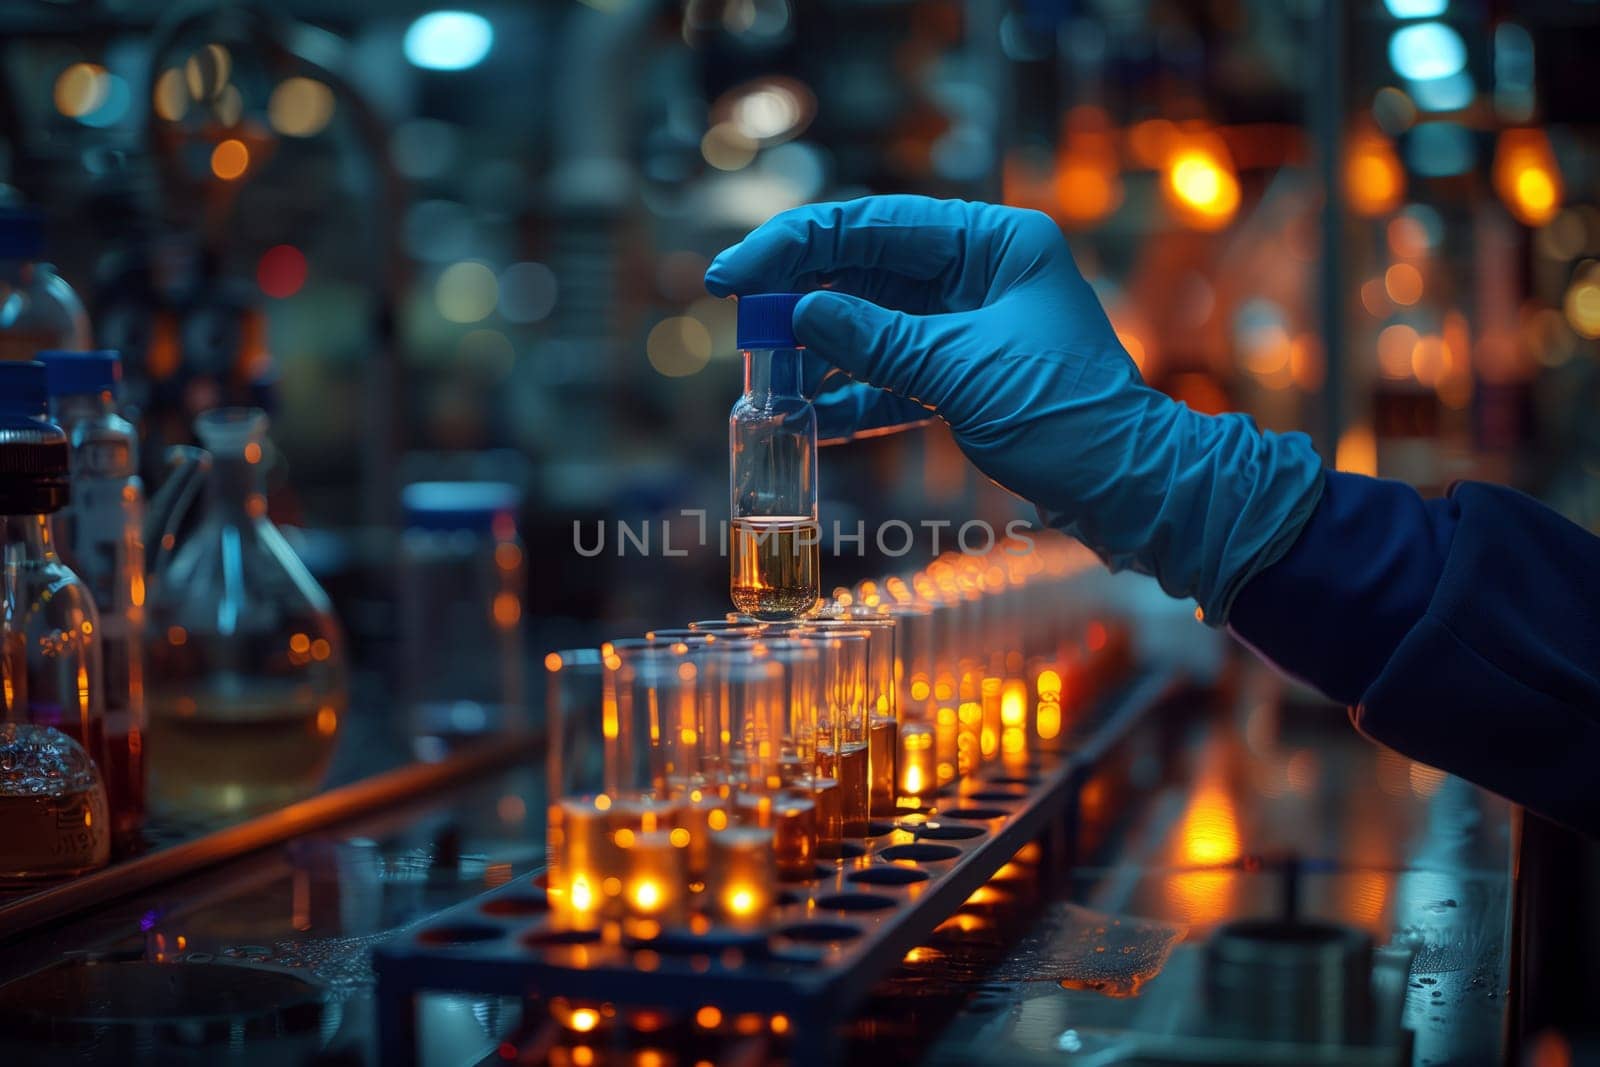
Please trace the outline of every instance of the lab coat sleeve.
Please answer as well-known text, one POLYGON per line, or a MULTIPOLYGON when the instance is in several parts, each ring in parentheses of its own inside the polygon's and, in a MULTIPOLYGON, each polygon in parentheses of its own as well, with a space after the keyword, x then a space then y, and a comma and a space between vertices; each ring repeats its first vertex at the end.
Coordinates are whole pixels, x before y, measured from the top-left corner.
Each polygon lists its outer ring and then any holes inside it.
POLYGON ((1460 484, 1447 500, 1427 501, 1401 484, 1332 473, 1326 498, 1290 553, 1246 586, 1229 621, 1237 634, 1275 663, 1352 707, 1352 719, 1361 731, 1413 758, 1454 773, 1563 823, 1600 835, 1600 608, 1600 540, 1519 492, 1479 483, 1460 484))

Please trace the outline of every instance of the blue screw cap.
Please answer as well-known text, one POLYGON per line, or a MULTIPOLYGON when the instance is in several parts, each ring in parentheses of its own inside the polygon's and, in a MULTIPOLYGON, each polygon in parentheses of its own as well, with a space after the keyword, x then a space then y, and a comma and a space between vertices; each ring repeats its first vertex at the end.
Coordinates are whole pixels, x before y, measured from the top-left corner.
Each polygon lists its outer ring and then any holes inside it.
POLYGON ((741 296, 737 302, 737 347, 743 350, 799 347, 793 331, 792 317, 795 307, 805 294, 791 293, 770 293, 741 296))
POLYGON ((46 419, 48 412, 48 389, 46 366, 39 361, 12 361, 0 360, 0 417, 46 419))
POLYGON ((120 352, 108 349, 91 351, 47 350, 37 352, 37 358, 46 366, 49 394, 55 397, 90 395, 116 389, 122 376, 120 352))
POLYGON ((410 529, 441 531, 464 530, 483 533, 492 533, 497 519, 506 515, 513 523, 521 502, 521 492, 515 485, 498 482, 416 482, 405 486, 401 493, 405 526, 410 529))

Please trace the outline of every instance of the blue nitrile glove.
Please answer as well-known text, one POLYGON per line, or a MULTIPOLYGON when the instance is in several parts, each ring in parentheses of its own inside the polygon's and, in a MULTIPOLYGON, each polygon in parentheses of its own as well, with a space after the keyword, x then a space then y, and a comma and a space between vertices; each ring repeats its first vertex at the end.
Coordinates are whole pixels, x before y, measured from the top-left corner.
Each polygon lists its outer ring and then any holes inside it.
POLYGON ((1262 433, 1246 415, 1202 415, 1144 385, 1054 223, 1040 212, 909 196, 886 196, 798 208, 778 215, 717 257, 706 274, 707 287, 716 295, 829 288, 803 298, 794 312, 795 333, 814 355, 846 372, 855 382, 818 398, 819 423, 825 436, 846 437, 907 426, 935 414, 946 420, 971 462, 999 484, 1035 504, 1045 522, 1083 541, 1114 569, 1131 568, 1155 576, 1169 594, 1197 599, 1209 624, 1222 625, 1237 591, 1290 547, 1319 499, 1324 475, 1306 435, 1262 433))

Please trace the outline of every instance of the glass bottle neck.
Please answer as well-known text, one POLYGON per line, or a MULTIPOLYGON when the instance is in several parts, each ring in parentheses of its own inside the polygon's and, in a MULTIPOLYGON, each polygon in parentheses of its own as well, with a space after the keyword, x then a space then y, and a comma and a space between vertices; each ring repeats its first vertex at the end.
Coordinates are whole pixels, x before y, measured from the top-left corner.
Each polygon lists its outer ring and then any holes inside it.
POLYGON ((55 558, 53 531, 49 514, 32 514, 28 515, 0 515, 0 546, 3 550, 7 563, 25 560, 47 560, 55 558))
POLYGON ((115 404, 113 394, 109 389, 96 393, 62 396, 56 399, 56 421, 70 432, 72 426, 83 420, 115 414, 115 404))
POLYGON ((266 514, 266 473, 260 444, 247 445, 243 454, 215 454, 207 488, 210 501, 215 508, 231 515, 254 519, 263 518, 266 514))
POLYGON ((802 395, 801 354, 796 348, 746 350, 744 354, 744 393, 755 396, 787 396, 798 397, 802 395))

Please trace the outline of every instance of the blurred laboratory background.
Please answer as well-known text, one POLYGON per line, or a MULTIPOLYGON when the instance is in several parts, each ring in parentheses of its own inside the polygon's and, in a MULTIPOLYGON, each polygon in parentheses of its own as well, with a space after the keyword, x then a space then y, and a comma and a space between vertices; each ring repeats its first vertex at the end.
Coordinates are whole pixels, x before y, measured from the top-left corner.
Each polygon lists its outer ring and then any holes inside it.
MULTIPOLYGON (((1427 0, 1161 2, 1157 0, 552 0, 444 10, 389 0, 168 3, 139 0, 26 0, 4 6, 0 170, 8 199, 43 214, 43 255, 82 298, 94 344, 124 354, 123 406, 143 428, 145 482, 160 486, 165 445, 189 443, 195 414, 221 404, 257 404, 271 413, 270 509, 336 603, 359 663, 376 663, 396 639, 393 572, 404 484, 419 480, 496 478, 518 487, 526 582, 513 605, 531 636, 724 610, 717 549, 661 557, 662 521, 680 546, 725 516, 724 414, 739 388, 731 303, 707 296, 700 280, 710 256, 774 213, 805 202, 893 191, 1010 202, 1055 216, 1147 380, 1202 410, 1244 409, 1266 427, 1305 429, 1341 468, 1398 477, 1435 491, 1462 476, 1509 482, 1600 529, 1600 272, 1594 122, 1600 113, 1584 59, 1600 36, 1600 4, 1427 0), (652 559, 618 540, 617 520, 654 533, 652 559), (587 546, 607 527, 606 550, 589 559, 574 550, 575 522, 587 546)), ((824 454, 823 525, 1028 515, 976 477, 938 428, 824 454)), ((872 538, 833 561, 827 584, 844 584, 885 567, 872 538)))

